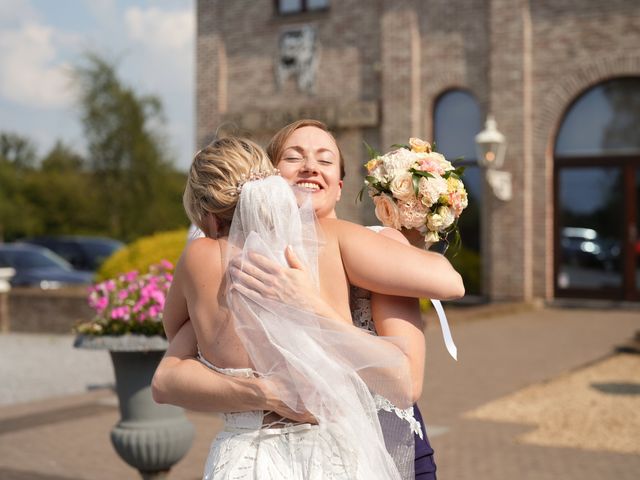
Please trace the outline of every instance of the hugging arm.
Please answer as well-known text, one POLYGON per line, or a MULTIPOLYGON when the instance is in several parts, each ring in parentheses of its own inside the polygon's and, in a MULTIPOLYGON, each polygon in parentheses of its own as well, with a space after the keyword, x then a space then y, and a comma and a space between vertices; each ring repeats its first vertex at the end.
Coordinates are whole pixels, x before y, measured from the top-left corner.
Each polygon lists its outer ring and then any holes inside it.
POLYGON ((358 225, 335 219, 322 219, 319 224, 338 239, 342 258, 350 283, 368 290, 388 295, 445 300, 459 298, 464 295, 464 286, 460 275, 443 255, 418 249, 375 233, 358 225))
POLYGON ((190 321, 186 321, 174 335, 167 350, 154 375, 152 383, 152 392, 154 400, 158 403, 165 403, 180 406, 194 411, 211 412, 249 411, 267 408, 268 401, 266 393, 257 379, 230 377, 209 369, 197 359, 197 342, 195 332, 190 321))

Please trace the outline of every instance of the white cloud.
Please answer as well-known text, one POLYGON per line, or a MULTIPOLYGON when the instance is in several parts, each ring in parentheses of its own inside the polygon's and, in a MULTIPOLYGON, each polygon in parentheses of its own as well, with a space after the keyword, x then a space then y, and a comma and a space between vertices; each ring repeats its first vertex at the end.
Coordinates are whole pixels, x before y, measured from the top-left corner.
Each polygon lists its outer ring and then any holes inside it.
MULTIPOLYGON (((19 28, 10 30, 0 30, 0 50, 3 54, 0 58, 0 94, 8 100, 30 106, 36 106, 48 108, 54 108, 68 105, 72 99, 67 64, 58 60, 54 41, 56 34, 53 28, 34 23, 26 23, 19 28)), ((71 41, 68 36, 64 36, 65 43, 71 41)))
POLYGON ((140 43, 153 50, 163 51, 167 49, 174 50, 182 50, 192 46, 195 32, 195 18, 192 10, 163 10, 153 7, 145 9, 137 7, 131 7, 125 13, 125 20, 130 37, 135 41, 140 43))
POLYGON ((10 1, 0 2, 0 26, 14 26, 21 23, 26 19, 31 19, 31 20, 40 18, 39 12, 37 12, 28 0, 14 0, 10 1))

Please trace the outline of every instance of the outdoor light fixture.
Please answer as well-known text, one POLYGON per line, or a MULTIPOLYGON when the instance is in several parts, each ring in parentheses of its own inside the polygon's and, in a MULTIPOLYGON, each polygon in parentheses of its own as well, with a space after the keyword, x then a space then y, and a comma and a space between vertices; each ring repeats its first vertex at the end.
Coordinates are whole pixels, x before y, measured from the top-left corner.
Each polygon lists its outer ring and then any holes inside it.
POLYGON ((509 201, 512 197, 511 173, 499 170, 503 163, 506 150, 506 143, 504 135, 498 131, 496 122, 492 115, 488 115, 485 125, 485 129, 476 135, 475 139, 479 164, 485 169, 485 176, 495 196, 502 201, 509 201))

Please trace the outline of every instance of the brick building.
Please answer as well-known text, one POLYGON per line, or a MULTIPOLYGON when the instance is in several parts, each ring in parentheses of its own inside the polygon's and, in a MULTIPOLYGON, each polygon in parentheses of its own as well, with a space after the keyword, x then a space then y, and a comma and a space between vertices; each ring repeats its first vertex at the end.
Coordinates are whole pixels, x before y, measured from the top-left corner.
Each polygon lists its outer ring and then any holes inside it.
POLYGON ((334 131, 346 158, 347 175, 339 215, 359 223, 375 223, 370 203, 354 204, 363 176, 362 163, 367 160, 363 140, 383 151, 411 136, 437 140, 438 150, 453 158, 463 154, 472 202, 462 233, 473 267, 482 271, 477 289, 493 300, 551 299, 562 296, 640 301, 640 246, 637 233, 640 215, 640 3, 627 0, 199 0, 197 8, 197 144, 204 145, 220 129, 233 128, 263 143, 279 128, 293 120, 309 117, 326 121, 334 131), (482 129, 487 115, 492 113, 508 144, 503 169, 511 175, 511 200, 498 199, 475 161, 474 135, 482 129))

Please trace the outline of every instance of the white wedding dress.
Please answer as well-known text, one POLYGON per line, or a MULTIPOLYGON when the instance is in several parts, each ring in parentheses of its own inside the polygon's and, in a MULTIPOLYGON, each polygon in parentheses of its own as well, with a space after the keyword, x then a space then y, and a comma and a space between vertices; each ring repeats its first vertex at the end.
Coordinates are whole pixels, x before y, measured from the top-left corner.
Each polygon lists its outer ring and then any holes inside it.
MULTIPOLYGON (((265 417, 268 412, 257 411, 224 414, 225 426, 212 443, 205 467, 203 480, 224 479, 244 480, 271 479, 312 480, 332 479, 341 480, 363 478, 352 467, 357 464, 354 454, 343 441, 334 437, 329 430, 318 425, 302 424, 286 424, 279 422, 265 424, 265 417)), ((251 369, 223 369, 215 367, 200 356, 201 361, 214 370, 227 375, 241 377, 252 377, 255 372, 251 369)))
MULTIPOLYGON (((259 411, 225 414, 225 427, 213 441, 204 472, 204 479, 278 479, 397 480, 413 478, 414 442, 409 418, 387 408, 392 404, 410 406, 406 385, 410 385, 407 359, 396 340, 373 336, 335 319, 324 318, 290 305, 263 298, 248 297, 232 287, 233 283, 230 278, 225 295, 238 337, 249 355, 252 368, 231 369, 213 365, 200 355, 200 360, 210 368, 228 376, 260 376, 289 408, 299 412, 308 411, 317 419, 317 425, 288 423, 282 419, 271 422, 274 413, 259 411)), ((289 185, 278 176, 247 183, 242 188, 229 235, 229 251, 247 260, 249 252, 259 253, 285 266, 284 249, 289 244, 317 279, 317 252, 321 245, 318 241, 311 206, 299 210, 289 185)))

